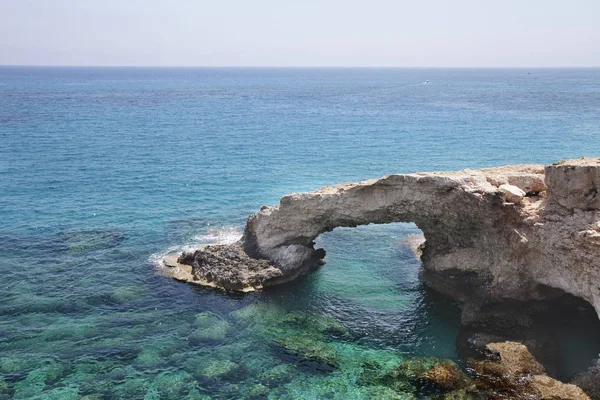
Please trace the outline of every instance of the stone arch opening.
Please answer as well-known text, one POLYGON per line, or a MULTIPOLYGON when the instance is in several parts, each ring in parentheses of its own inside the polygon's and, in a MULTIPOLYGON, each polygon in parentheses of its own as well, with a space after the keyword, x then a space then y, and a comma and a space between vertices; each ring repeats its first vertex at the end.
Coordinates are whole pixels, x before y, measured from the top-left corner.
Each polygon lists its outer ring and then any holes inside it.
POLYGON ((455 343, 460 323, 460 309, 457 303, 440 296, 423 285, 420 276, 423 270, 421 261, 414 253, 415 247, 423 241, 422 231, 413 223, 362 224, 356 227, 339 227, 317 236, 315 247, 322 247, 327 249, 323 267, 308 276, 311 290, 346 299, 353 306, 340 315, 341 320, 345 317, 344 313, 351 313, 347 321, 362 340, 392 346, 400 350, 425 356, 452 358, 457 358, 455 343))

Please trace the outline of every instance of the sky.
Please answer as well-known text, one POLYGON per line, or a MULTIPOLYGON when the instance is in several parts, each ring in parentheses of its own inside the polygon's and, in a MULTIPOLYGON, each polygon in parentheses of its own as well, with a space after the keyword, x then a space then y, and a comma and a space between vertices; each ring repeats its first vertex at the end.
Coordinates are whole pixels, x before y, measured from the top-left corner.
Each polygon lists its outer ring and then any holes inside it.
POLYGON ((0 65, 167 66, 299 66, 426 67, 600 67, 600 0, 272 0, 0 0, 0 65))

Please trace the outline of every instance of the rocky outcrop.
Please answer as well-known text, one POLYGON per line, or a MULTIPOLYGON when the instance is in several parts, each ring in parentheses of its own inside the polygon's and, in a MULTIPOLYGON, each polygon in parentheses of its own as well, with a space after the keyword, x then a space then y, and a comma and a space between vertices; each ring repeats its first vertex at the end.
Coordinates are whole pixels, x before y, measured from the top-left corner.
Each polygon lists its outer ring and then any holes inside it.
POLYGON ((507 341, 490 343, 486 347, 486 352, 477 359, 468 360, 467 375, 452 360, 432 358, 413 358, 405 360, 395 367, 382 373, 382 369, 379 364, 371 362, 363 365, 363 373, 357 382, 361 385, 370 386, 385 386, 399 393, 416 395, 416 398, 425 398, 435 400, 451 400, 455 399, 470 400, 499 400, 503 399, 520 400, 590 400, 589 395, 576 385, 564 383, 548 376, 544 368, 528 350, 526 346, 520 343, 507 341))
POLYGON ((338 227, 350 227, 372 223, 413 222, 423 231, 426 241, 422 249, 425 282, 430 286, 476 308, 483 302, 510 300, 539 300, 567 293, 585 300, 600 313, 600 159, 560 161, 550 166, 534 165, 520 165, 454 172, 388 175, 378 179, 326 187, 313 192, 292 194, 283 197, 278 205, 263 208, 248 219, 241 242, 235 245, 235 257, 222 257, 224 249, 207 248, 181 257, 179 262, 192 266, 188 280, 234 290, 251 290, 293 279, 313 266, 326 255, 323 249, 314 249, 314 241, 317 236, 338 227), (255 260, 268 260, 258 266, 255 260))
POLYGON ((567 384, 554 379, 546 375, 543 367, 531 354, 523 344, 512 342, 504 342, 500 343, 492 343, 487 346, 489 352, 487 360, 479 361, 471 361, 471 366, 474 372, 475 378, 472 385, 466 390, 474 394, 485 394, 485 398, 491 399, 556 400, 590 400, 589 396, 580 388, 572 384, 567 384))
POLYGON ((178 280, 201 285, 221 288, 226 290, 247 292, 262 288, 264 282, 272 283, 282 276, 281 270, 273 266, 269 261, 251 258, 245 253, 239 243, 228 245, 207 245, 196 251, 179 255, 173 254, 166 257, 163 261, 166 266, 172 268, 171 273, 172 277, 178 280))

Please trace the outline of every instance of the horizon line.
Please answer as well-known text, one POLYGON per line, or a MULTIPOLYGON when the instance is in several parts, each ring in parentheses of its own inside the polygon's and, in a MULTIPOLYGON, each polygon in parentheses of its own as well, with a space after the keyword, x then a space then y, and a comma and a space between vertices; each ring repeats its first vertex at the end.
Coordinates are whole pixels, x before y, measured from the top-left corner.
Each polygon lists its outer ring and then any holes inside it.
POLYGON ((0 64, 0 67, 21 67, 60 68, 203 68, 207 69, 212 68, 244 68, 249 69, 253 68, 290 69, 316 69, 320 68, 325 69, 421 69, 599 69, 600 65, 596 66, 380 66, 374 65, 370 66, 336 65, 308 65, 304 66, 284 65, 219 65, 212 66, 208 65, 91 65, 61 64, 0 64))

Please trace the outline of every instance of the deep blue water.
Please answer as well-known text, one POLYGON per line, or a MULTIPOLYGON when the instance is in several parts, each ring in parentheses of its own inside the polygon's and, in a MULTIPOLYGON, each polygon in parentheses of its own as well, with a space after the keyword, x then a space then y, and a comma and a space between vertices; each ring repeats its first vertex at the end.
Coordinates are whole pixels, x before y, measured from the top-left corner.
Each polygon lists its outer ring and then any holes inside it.
MULTIPOLYGON (((324 268, 292 284, 257 294, 238 296, 178 283, 160 275, 157 261, 164 253, 200 243, 233 240, 241 231, 246 217, 264 204, 275 204, 285 193, 312 190, 325 185, 377 177, 389 173, 474 168, 517 163, 550 163, 560 159, 599 155, 600 145, 600 69, 356 69, 52 68, 0 67, 0 398, 202 398, 244 398, 268 389, 270 398, 371 398, 380 389, 359 384, 362 362, 372 360, 391 364, 412 356, 455 357, 454 343, 458 328, 459 309, 423 289, 418 280, 420 264, 402 243, 406 236, 420 232, 411 224, 396 224, 335 230, 318 239, 328 253, 324 268), (291 335, 306 337, 330 348, 339 358, 339 368, 326 374, 288 360, 272 343, 291 335), (320 318, 347 330, 341 337, 323 332, 313 323, 320 318), (269 376, 284 375, 274 383, 269 376)), ((570 361, 571 373, 586 365, 570 361)))

